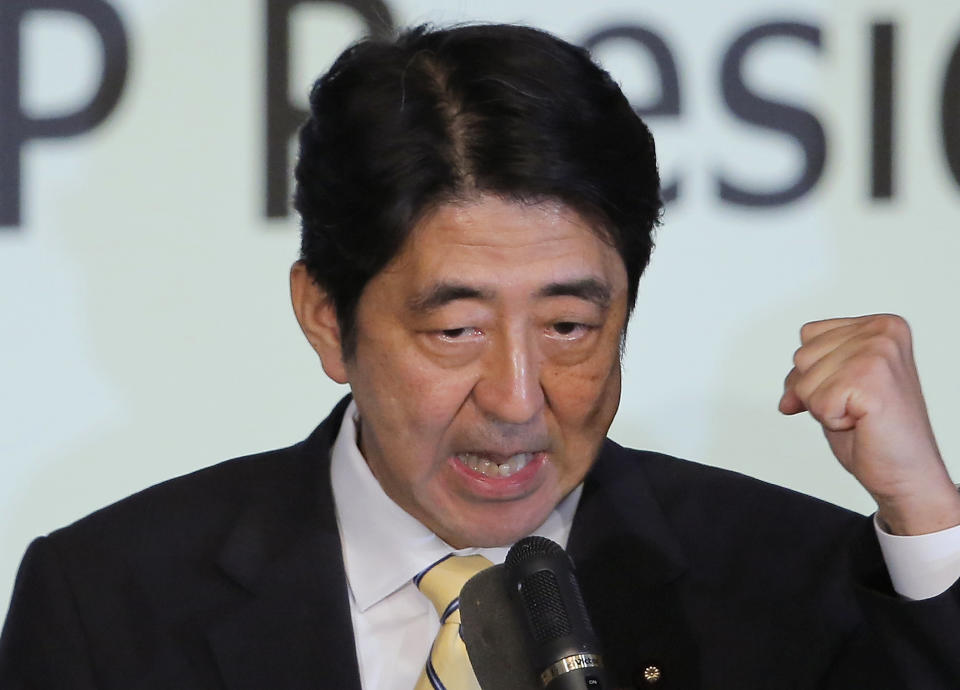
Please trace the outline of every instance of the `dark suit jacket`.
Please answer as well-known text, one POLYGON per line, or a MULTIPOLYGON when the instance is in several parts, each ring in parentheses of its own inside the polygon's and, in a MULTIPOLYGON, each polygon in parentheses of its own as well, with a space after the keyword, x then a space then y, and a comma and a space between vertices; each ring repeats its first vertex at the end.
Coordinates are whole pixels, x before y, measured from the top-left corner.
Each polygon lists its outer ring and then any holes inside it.
MULTIPOLYGON (((618 685, 665 688, 960 688, 960 585, 932 600, 907 604, 893 596, 867 519, 821 502, 738 475, 655 454, 626 450, 608 441, 586 483, 569 542, 586 601, 618 685), (644 684, 641 671, 653 662, 664 674, 655 687, 644 684)), ((234 460, 148 489, 33 543, 24 558, 0 644, 0 689, 189 689, 360 688, 343 565, 329 479, 329 455, 346 401, 305 441, 290 448, 234 460)))

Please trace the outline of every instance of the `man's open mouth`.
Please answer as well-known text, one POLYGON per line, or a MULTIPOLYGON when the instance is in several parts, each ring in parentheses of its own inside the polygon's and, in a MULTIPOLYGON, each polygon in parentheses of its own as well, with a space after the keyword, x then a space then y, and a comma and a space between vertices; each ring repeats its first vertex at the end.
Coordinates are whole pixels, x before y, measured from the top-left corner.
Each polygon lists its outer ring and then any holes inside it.
POLYGON ((531 452, 524 452, 507 457, 494 455, 471 453, 461 453, 456 456, 457 460, 474 471, 491 478, 503 478, 510 477, 524 468, 533 459, 536 454, 531 452))

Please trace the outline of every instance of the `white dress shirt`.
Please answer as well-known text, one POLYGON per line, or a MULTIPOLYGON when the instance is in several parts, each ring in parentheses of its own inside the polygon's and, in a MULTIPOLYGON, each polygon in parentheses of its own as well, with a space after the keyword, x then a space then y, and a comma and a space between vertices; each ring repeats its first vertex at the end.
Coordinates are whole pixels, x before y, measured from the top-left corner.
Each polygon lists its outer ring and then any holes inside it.
MULTIPOLYGON (((481 554, 497 565, 503 562, 509 547, 453 549, 390 499, 382 489, 361 455, 357 443, 357 408, 351 400, 332 450, 331 479, 350 600, 351 614, 363 690, 409 690, 414 687, 440 624, 434 607, 412 582, 414 575, 451 552, 460 555, 481 554)), ((936 596, 946 590, 960 577, 960 526, 923 536, 899 537, 884 532, 875 518, 874 523, 894 589, 905 598, 920 599, 936 596)), ((580 485, 558 505, 535 534, 544 536, 565 547, 582 490, 580 485)))

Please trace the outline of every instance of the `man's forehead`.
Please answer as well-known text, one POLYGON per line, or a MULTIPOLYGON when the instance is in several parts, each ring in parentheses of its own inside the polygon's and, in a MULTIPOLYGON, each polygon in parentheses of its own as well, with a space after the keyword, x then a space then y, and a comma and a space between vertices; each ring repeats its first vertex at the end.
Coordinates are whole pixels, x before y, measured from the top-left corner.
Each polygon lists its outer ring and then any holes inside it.
MULTIPOLYGON (((415 270, 425 273, 424 279, 430 282, 449 280, 476 267, 487 270, 523 273, 533 263, 542 272, 552 268, 564 275, 581 263, 589 273, 589 265, 622 260, 605 231, 592 225, 573 209, 557 201, 532 203, 509 201, 496 197, 483 196, 474 202, 445 204, 436 208, 416 224, 388 268, 403 271, 415 270)), ((559 275, 565 281, 569 276, 559 275)))
POLYGON ((426 235, 435 241, 438 235, 446 235, 448 239, 481 244, 512 244, 521 243, 528 239, 523 231, 539 231, 559 238, 572 232, 589 234, 604 237, 608 234, 600 227, 590 222, 573 208, 556 199, 522 200, 511 199, 489 194, 482 194, 474 198, 437 205, 424 215, 413 228, 410 239, 415 242, 426 235))
POLYGON ((605 307, 626 285, 626 273, 622 258, 606 237, 570 207, 553 200, 534 203, 511 201, 483 195, 474 201, 444 204, 418 222, 399 252, 383 271, 385 279, 392 281, 410 307, 418 312, 429 311, 440 305, 463 299, 490 300, 506 295, 523 298, 575 296, 605 307))

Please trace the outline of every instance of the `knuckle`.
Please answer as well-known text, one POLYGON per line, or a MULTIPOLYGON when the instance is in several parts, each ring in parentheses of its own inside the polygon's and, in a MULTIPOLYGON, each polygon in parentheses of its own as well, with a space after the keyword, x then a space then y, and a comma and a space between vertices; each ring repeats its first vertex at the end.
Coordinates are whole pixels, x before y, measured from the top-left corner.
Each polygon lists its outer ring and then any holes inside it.
POLYGON ((815 418, 822 422, 832 419, 836 419, 842 416, 847 389, 841 382, 835 382, 831 384, 821 386, 811 394, 809 398, 808 407, 815 418))
POLYGON ((815 389, 815 383, 809 379, 799 375, 793 382, 792 388, 794 393, 805 405, 809 407, 809 402, 815 389))
POLYGON ((860 359, 860 375, 866 378, 876 379, 889 377, 893 371, 893 365, 896 360, 891 354, 894 349, 887 340, 882 343, 875 344, 873 351, 864 354, 860 359))
POLYGON ((813 416, 818 419, 822 419, 827 415, 829 407, 829 401, 828 397, 824 391, 817 391, 808 396, 806 403, 808 409, 813 416))
POLYGON ((888 338, 883 338, 875 341, 874 346, 876 356, 889 366, 890 362, 900 359, 901 349, 899 343, 895 340, 888 338))
POLYGON ((911 349, 911 337, 909 324, 900 316, 889 314, 870 316, 869 329, 863 333, 862 350, 864 357, 875 357, 886 361, 888 367, 895 362, 903 361, 905 357, 909 357, 911 349))
POLYGON ((861 356, 863 360, 873 368, 884 367, 888 368, 903 358, 903 342, 885 333, 871 336, 864 345, 861 356))
POLYGON ((800 334, 801 342, 805 342, 811 338, 819 323, 823 323, 820 321, 813 321, 805 323, 801 326, 800 330, 800 334))
POLYGON ((805 353, 803 346, 795 350, 792 357, 792 361, 795 367, 799 370, 803 369, 806 361, 805 353))
POLYGON ((879 314, 872 317, 871 323, 874 328, 876 333, 892 339, 899 342, 909 341, 911 335, 909 325, 903 317, 893 314, 879 314))
POLYGON ((805 373, 817 362, 817 356, 809 348, 803 347, 799 347, 794 353, 792 361, 798 372, 805 373))

